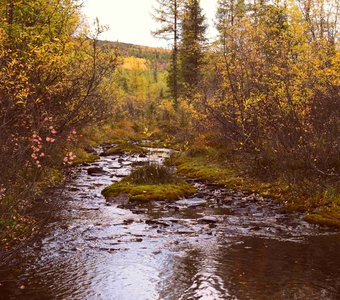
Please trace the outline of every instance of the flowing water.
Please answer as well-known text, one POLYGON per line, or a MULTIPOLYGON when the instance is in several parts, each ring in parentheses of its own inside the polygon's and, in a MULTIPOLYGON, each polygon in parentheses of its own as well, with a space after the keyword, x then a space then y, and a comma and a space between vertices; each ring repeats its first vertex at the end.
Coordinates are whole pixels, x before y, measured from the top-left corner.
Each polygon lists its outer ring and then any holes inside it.
POLYGON ((9 266, 0 268, 0 299, 97 299, 138 300, 167 299, 171 300, 192 299, 340 299, 340 233, 308 224, 298 214, 285 214, 281 206, 273 201, 238 191, 232 191, 219 186, 192 181, 199 191, 192 198, 171 202, 159 202, 144 204, 130 203, 123 196, 107 202, 100 193, 103 188, 129 174, 135 163, 149 161, 162 163, 170 151, 166 149, 154 149, 146 158, 132 155, 103 157, 94 164, 74 168, 72 176, 62 194, 57 190, 51 194, 49 201, 63 203, 55 218, 46 226, 37 242, 17 255, 9 266), (102 168, 99 172, 89 175, 87 170, 94 167, 102 168))

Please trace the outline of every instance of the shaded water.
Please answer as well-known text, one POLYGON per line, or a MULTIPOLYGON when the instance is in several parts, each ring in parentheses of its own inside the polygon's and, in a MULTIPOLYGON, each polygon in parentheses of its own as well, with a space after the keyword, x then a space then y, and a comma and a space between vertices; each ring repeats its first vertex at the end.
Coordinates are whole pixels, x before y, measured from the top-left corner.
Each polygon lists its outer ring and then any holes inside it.
POLYGON ((188 299, 340 299, 340 234, 308 224, 297 214, 285 215, 278 203, 260 197, 193 181, 199 192, 192 198, 169 203, 130 204, 122 197, 107 202, 99 193, 104 187, 130 173, 133 162, 154 161, 161 163, 170 151, 158 148, 146 158, 135 156, 115 156, 103 157, 94 164, 75 168, 73 176, 61 197, 58 190, 53 195, 50 201, 62 201, 63 205, 55 220, 48 225, 38 242, 15 257, 12 266, 0 268, 0 299, 129 299, 136 300, 167 299, 171 300, 188 299), (87 169, 94 166, 103 168, 103 172, 89 176, 87 169))

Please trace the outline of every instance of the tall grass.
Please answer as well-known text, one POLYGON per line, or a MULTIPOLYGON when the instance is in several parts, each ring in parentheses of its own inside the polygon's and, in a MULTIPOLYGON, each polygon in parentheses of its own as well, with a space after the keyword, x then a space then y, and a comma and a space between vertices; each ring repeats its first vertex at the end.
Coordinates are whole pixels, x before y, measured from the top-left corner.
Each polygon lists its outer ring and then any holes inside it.
POLYGON ((138 168, 133 171, 127 178, 129 182, 136 184, 164 184, 177 183, 181 180, 172 173, 169 168, 153 163, 149 163, 146 165, 138 168))

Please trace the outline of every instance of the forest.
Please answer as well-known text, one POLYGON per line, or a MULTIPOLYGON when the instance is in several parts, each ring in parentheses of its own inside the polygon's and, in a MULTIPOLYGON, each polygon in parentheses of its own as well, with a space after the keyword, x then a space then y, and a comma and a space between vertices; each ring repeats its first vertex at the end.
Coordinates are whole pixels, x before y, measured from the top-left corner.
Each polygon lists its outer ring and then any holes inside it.
MULTIPOLYGON (((95 163, 113 155, 147 158, 148 164, 134 168, 130 175, 118 182, 101 186, 101 192, 107 200, 127 193, 131 202, 166 201, 187 198, 200 190, 191 180, 230 189, 254 199, 272 199, 288 215, 301 214, 303 222, 334 230, 340 228, 339 172, 340 168, 339 133, 340 99, 339 2, 335 0, 218 0, 214 22, 218 35, 213 41, 207 37, 207 20, 199 0, 156 0, 152 15, 158 26, 151 31, 154 36, 169 42, 171 50, 102 40, 100 35, 108 29, 97 20, 89 25, 81 11, 82 3, 76 0, 7 0, 0 3, 0 164, 2 172, 0 179, 0 259, 6 261, 20 249, 41 236, 41 230, 65 203, 46 200, 53 191, 63 189, 73 180, 75 169, 85 167, 88 173, 102 172, 95 163), (148 157, 152 148, 175 150, 160 167, 148 157)), ((211 216, 197 223, 215 223, 211 216)), ((340 286, 334 286, 334 291, 339 292, 340 286)), ((165 299, 180 299, 177 295, 165 299)))

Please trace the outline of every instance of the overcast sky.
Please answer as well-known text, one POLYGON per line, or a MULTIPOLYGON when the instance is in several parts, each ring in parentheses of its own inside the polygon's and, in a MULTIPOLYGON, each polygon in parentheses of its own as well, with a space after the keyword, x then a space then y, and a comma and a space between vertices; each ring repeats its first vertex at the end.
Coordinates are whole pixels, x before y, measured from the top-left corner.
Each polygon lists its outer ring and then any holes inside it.
MULTIPOLYGON (((152 37, 150 32, 156 29, 158 25, 154 21, 151 16, 153 6, 156 6, 156 0, 84 0, 84 5, 83 12, 88 18, 90 23, 94 18, 98 17, 102 25, 109 25, 110 28, 108 32, 102 34, 101 39, 123 42, 156 47, 166 47, 168 42, 152 37)), ((201 0, 201 5, 206 16, 209 27, 208 36, 214 36, 215 32, 213 26, 213 19, 215 15, 217 0, 201 0)))

